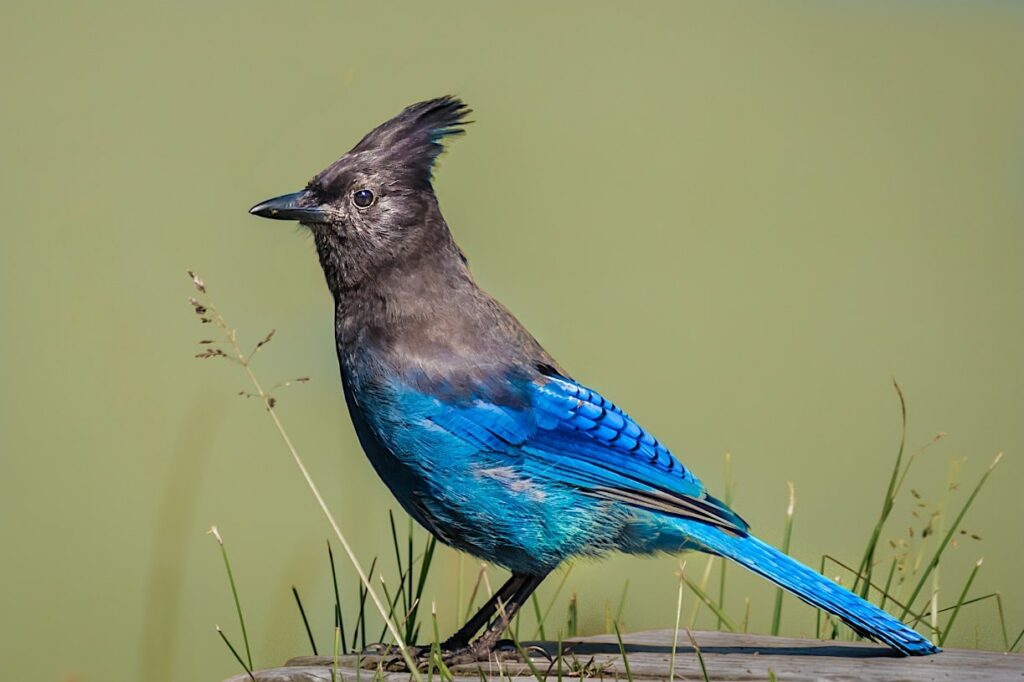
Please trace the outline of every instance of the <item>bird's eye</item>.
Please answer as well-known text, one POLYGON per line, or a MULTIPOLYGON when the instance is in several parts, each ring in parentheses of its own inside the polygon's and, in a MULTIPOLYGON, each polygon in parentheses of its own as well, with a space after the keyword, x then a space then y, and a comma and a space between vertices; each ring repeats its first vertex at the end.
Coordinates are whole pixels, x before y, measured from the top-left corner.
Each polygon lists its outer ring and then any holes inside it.
POLYGON ((375 195, 371 190, 365 189, 360 189, 353 193, 352 198, 354 204, 359 208, 367 208, 373 204, 375 199, 375 195))

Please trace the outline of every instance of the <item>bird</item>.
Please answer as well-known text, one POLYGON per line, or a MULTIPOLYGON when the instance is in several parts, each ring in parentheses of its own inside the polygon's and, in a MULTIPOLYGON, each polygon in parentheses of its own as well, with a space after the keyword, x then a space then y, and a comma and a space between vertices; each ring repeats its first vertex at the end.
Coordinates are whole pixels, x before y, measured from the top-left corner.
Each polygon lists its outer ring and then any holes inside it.
MULTIPOLYGON (((752 535, 749 524, 723 501, 711 495, 694 472, 633 417, 595 389, 574 379, 503 305, 479 287, 442 213, 432 184, 438 159, 452 139, 464 134, 471 111, 461 99, 450 95, 415 103, 367 133, 351 150, 311 179, 302 190, 260 202, 249 210, 254 216, 298 222, 310 232, 334 306, 336 348, 345 402, 358 439, 373 468, 403 509, 441 542, 512 573, 491 599, 440 647, 447 654, 485 661, 524 602, 553 570, 574 557, 599 557, 615 551, 636 555, 698 551, 730 559, 843 621, 859 635, 879 641, 903 655, 927 655, 940 651, 932 642, 891 615, 752 535)), ((597 274, 578 262, 582 287, 592 287, 597 274)))

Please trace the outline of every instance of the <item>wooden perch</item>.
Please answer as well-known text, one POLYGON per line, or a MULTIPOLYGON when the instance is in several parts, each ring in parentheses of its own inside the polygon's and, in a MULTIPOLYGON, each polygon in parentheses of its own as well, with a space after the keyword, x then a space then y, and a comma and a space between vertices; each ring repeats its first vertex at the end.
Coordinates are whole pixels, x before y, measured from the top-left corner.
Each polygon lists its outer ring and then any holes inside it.
MULTIPOLYGON (((772 672, 780 682, 871 681, 931 682, 935 680, 967 681, 1024 681, 1024 655, 949 648, 934 657, 901 658, 885 646, 858 642, 824 641, 717 632, 698 631, 693 634, 703 656, 709 679, 719 681, 767 681, 772 672)), ((569 672, 575 658, 578 668, 588 664, 589 677, 608 680, 627 679, 615 635, 571 639, 563 643, 563 679, 579 678, 569 672)), ((668 679, 673 633, 669 630, 623 634, 630 670, 635 680, 668 679)), ((284 667, 255 672, 257 682, 330 682, 332 658, 321 656, 292 658, 284 667)), ((698 660, 685 632, 680 632, 675 665, 675 680, 703 680, 698 660)), ((537 682, 528 667, 518 660, 497 661, 478 664, 488 678, 537 682)), ((339 657, 338 679, 350 682, 356 679, 355 656, 339 657)), ((462 665, 451 668, 457 682, 481 682, 477 666, 462 665)), ((532 656, 535 668, 553 682, 558 678, 551 661, 537 652, 532 656)), ((382 675, 387 682, 409 682, 408 672, 393 672, 382 675)), ((369 659, 363 659, 362 681, 373 679, 375 664, 369 659)), ((524 643, 525 648, 540 647, 553 657, 556 643, 524 643)), ((249 682, 249 677, 244 672, 225 682, 249 682)))

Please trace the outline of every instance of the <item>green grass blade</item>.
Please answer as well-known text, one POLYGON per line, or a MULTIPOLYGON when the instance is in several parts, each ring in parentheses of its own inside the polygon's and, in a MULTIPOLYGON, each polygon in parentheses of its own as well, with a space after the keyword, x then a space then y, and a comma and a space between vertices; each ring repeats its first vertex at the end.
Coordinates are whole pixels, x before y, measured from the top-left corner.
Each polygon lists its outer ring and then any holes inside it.
POLYGON ((536 621, 537 623, 537 629, 536 631, 541 640, 547 639, 544 631, 543 622, 543 617, 536 591, 531 596, 531 603, 533 607, 536 621))
POLYGON ((559 632, 556 654, 556 672, 557 682, 563 682, 563 670, 562 666, 563 662, 563 642, 561 632, 559 632))
POLYGON ((681 563, 678 574, 679 580, 677 598, 677 605, 669 668, 669 682, 674 682, 678 641, 680 626, 682 606, 683 590, 684 584, 682 578, 685 568, 685 563, 681 563))
MULTIPOLYGON (((406 613, 411 616, 418 602, 415 601, 414 584, 414 575, 415 571, 414 562, 414 532, 413 521, 410 516, 408 519, 407 538, 407 586, 406 613)), ((407 620, 406 641, 411 641, 412 631, 412 617, 407 620)))
POLYGON ((882 591, 880 599, 879 608, 884 610, 892 586, 892 582, 894 578, 898 560, 894 557, 890 565, 889 573, 888 573, 884 589, 882 591))
POLYGON ((1017 636, 1012 645, 1007 648, 1007 652, 1010 653, 1014 652, 1024 637, 1024 629, 1022 629, 1021 633, 1017 636))
MULTIPOLYGON (((537 682, 546 682, 546 676, 540 672, 534 663, 531 657, 522 645, 516 634, 510 626, 507 630, 515 648, 537 682)), ((505 612, 503 603, 499 600, 498 607, 498 611, 504 619, 505 612)), ((511 679, 511 672, 508 677, 511 679)))
POLYGON ((484 580, 486 573, 486 564, 481 562, 479 570, 471 592, 463 618, 463 621, 468 621, 473 613, 473 610, 480 587, 484 580))
POLYGON ((710 608, 724 626, 731 632, 736 632, 737 628, 730 618, 724 612, 720 606, 698 585, 684 575, 682 578, 686 584, 702 602, 710 608))
POLYGON ((957 516, 939 545, 919 579, 911 595, 906 601, 900 616, 900 620, 905 617, 916 600, 931 574, 939 564, 943 553, 959 527, 963 518, 984 485, 987 479, 1002 458, 1003 453, 999 453, 981 477, 968 498, 962 506, 957 516))
POLYGON ((899 446, 887 490, 883 500, 882 509, 864 552, 856 578, 851 591, 866 599, 868 593, 875 553, 884 526, 892 511, 896 489, 905 448, 907 429, 907 415, 905 399, 897 382, 893 378, 893 384, 899 400, 901 416, 901 426, 899 446), (864 576, 864 584, 861 588, 861 576, 864 576))
POLYGON ((346 640, 344 622, 343 616, 341 608, 340 595, 337 578, 335 562, 330 541, 327 541, 327 546, 333 586, 335 599, 335 627, 339 628, 343 647, 346 640))
POLYGON ((251 669, 251 667, 247 666, 235 648, 228 639, 220 626, 215 626, 217 632, 226 646, 228 647, 236 660, 243 668, 253 682, 255 682, 255 678, 251 669))
POLYGON ((401 583, 398 587, 403 592, 406 587, 404 576, 406 576, 406 570, 401 564, 401 551, 398 547, 398 531, 394 523, 394 513, 388 508, 387 513, 388 522, 391 524, 391 544, 394 549, 394 561, 398 568, 398 573, 401 577, 401 583))
POLYGON ((961 608, 965 603, 967 594, 984 560, 979 558, 968 577, 946 625, 939 637, 938 646, 943 647, 946 640, 955 622, 961 608))
MULTIPOLYGON (((385 601, 388 605, 388 618, 396 622, 395 615, 398 602, 401 597, 404 590, 404 585, 405 575, 399 577, 400 590, 392 598, 382 575, 380 579, 385 598, 385 601)), ((387 623, 383 627, 381 634, 377 641, 382 641, 387 631, 387 623)), ((403 619, 402 624, 405 624, 403 619)))
POLYGON ((332 682, 336 682, 338 678, 338 664, 339 654, 343 639, 341 632, 340 627, 336 626, 335 628, 333 642, 333 662, 331 670, 331 678, 332 682))
POLYGON ((209 534, 213 535, 219 546, 225 566, 242 634, 249 670, 253 668, 251 652, 243 614, 237 589, 230 563, 224 542, 216 526, 212 526, 208 532, 209 534))
MULTIPOLYGON (((784 554, 788 555, 790 551, 793 521, 795 506, 795 489, 792 482, 787 482, 789 489, 789 499, 785 517, 784 534, 781 550, 784 554)), ((780 627, 782 603, 784 592, 781 587, 776 590, 773 612, 771 631, 771 636, 778 636, 780 627)))
POLYGON ((625 605, 630 582, 627 578, 625 582, 616 611, 615 620, 618 624, 622 622, 622 616, 625 605))
POLYGON ((297 589, 295 586, 292 586, 292 591, 304 625, 312 650, 314 656, 318 655, 317 649, 310 625, 297 589))
MULTIPOLYGON (((839 567, 852 573, 856 573, 851 566, 826 553, 822 558, 819 571, 822 575, 826 575, 825 570, 825 564, 826 560, 830 561, 839 567)), ((910 615, 914 616, 912 623, 912 627, 916 627, 931 612, 925 611, 919 614, 909 610, 910 615)), ((897 608, 905 608, 904 603, 893 597, 888 590, 884 590, 888 600, 897 608)), ((869 587, 883 593, 883 588, 874 583, 869 583, 869 587)), ((923 623, 926 627, 930 627, 927 623, 923 623)), ((819 616, 823 612, 818 610, 819 616)))
POLYGON ((436 665, 441 679, 450 682, 454 679, 453 675, 442 658, 440 644, 441 642, 437 616, 436 603, 431 603, 432 632, 431 649, 432 665, 436 665))
MULTIPOLYGON (((701 589, 706 589, 716 558, 709 555, 706 560, 700 583, 701 589)), ((695 626, 702 601, 698 600, 693 603, 688 623, 691 628, 695 626)), ((721 630, 721 623, 719 623, 716 628, 721 630)))
POLYGON ((571 595, 567 610, 567 637, 576 637, 578 630, 578 606, 576 593, 575 592, 571 595))
POLYGON ((701 670, 704 682, 710 682, 709 676, 701 650, 692 634, 691 630, 687 627, 686 631, 693 647, 701 670))
MULTIPOLYGON (((724 456, 725 464, 724 491, 724 501, 727 506, 731 506, 733 497, 734 483, 731 452, 727 451, 724 456)), ((719 562, 719 579, 718 604, 725 604, 726 582, 726 578, 728 563, 723 560, 719 562)), ((720 630, 722 626, 721 620, 717 620, 716 629, 720 630)))
POLYGON ((1009 651, 1009 643, 1005 617, 1002 601, 1000 593, 994 593, 997 605, 997 610, 999 615, 1005 651, 1009 651))
MULTIPOLYGON (((419 606, 422 602, 422 597, 430 570, 436 546, 436 538, 430 536, 426 543, 424 553, 420 565, 420 570, 410 617, 410 622, 414 624, 411 637, 407 641, 414 641, 418 638, 419 632, 419 624, 417 623, 419 606)), ((410 562, 410 572, 414 566, 410 562)))
MULTIPOLYGON (((542 617, 538 622, 538 628, 533 637, 539 636, 543 639, 542 629, 555 605, 560 594, 566 583, 569 576, 572 572, 575 564, 569 563, 568 567, 564 571, 555 591, 544 612, 542 617)), ((468 621, 468 614, 466 618, 468 621)))
MULTIPOLYGON (((617 639, 620 655, 622 656, 624 668, 628 682, 633 682, 633 678, 627 655, 623 641, 618 623, 614 623, 614 628, 617 639)), ((543 682, 543 680, 538 681, 543 682)))
MULTIPOLYGON (((359 604, 358 615, 352 638, 351 649, 357 651, 357 640, 360 640, 360 646, 358 650, 365 650, 367 645, 366 634, 365 605, 368 591, 361 583, 359 586, 359 604)), ((370 565, 367 576, 371 578, 374 574, 377 561, 376 555, 370 565)))

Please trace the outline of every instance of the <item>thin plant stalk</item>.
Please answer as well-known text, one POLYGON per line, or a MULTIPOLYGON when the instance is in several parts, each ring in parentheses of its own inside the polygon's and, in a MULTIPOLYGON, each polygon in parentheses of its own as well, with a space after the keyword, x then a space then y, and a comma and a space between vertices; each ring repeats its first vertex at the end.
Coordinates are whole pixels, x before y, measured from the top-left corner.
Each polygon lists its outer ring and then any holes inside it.
POLYGON ((343 646, 347 638, 345 632, 344 622, 342 610, 335 563, 332 549, 329 541, 327 541, 327 547, 328 553, 335 599, 335 627, 339 628, 343 646))
MULTIPOLYGON (((265 390, 253 371, 251 364, 251 355, 246 355, 239 344, 236 331, 228 326, 220 312, 210 303, 207 307, 206 315, 211 313, 215 316, 217 325, 224 331, 225 337, 233 349, 236 362, 242 366, 258 397, 271 417, 275 427, 301 474, 362 582, 366 587, 375 606, 391 632, 414 679, 420 682, 420 676, 413 660, 398 629, 388 616, 383 604, 370 582, 355 553, 344 534, 288 434, 275 410, 276 400, 265 390)), ((195 286, 202 294, 206 294, 206 289, 202 280, 194 273, 188 272, 195 286)), ((204 315, 202 319, 213 319, 204 315)), ((194 306, 198 313, 199 307, 194 306)))
POLYGON ((252 657, 243 614, 237 589, 230 563, 224 542, 216 525, 211 527, 208 532, 213 536, 219 545, 225 566, 232 594, 238 617, 243 639, 249 671, 253 668, 252 657))
POLYGON ((625 605, 630 582, 627 578, 624 585, 618 605, 615 617, 615 623, 622 623, 622 615, 625 605))
POLYGON ((896 458, 886 493, 884 497, 881 512, 867 544, 851 591, 857 593, 861 583, 861 576, 864 576, 864 584, 859 594, 862 598, 866 598, 868 593, 875 553, 884 526, 893 509, 896 487, 899 480, 907 433, 907 415, 905 399, 898 383, 893 378, 893 384, 899 400, 901 416, 900 440, 896 458))
MULTIPOLYGON (((822 557, 819 570, 819 574, 826 575, 825 562, 830 561, 838 567, 855 574, 855 570, 849 565, 828 554, 824 554, 822 557)), ((918 614, 913 611, 909 611, 910 615, 914 616, 913 625, 916 627, 928 615, 927 611, 918 614)), ((888 601, 898 608, 904 608, 904 603, 889 594, 888 601)), ((884 591, 889 592, 875 583, 870 583, 870 587, 880 592, 884 591)), ((824 612, 818 610, 819 615, 824 612)))
POLYGON ((624 644, 618 623, 614 623, 614 628, 618 644, 620 655, 622 656, 624 668, 628 682, 633 682, 633 678, 624 644))
POLYGON ((1010 650, 1003 607, 1000 593, 995 593, 996 602, 1001 625, 1001 627, 1005 650, 1010 650))
POLYGON ((707 670, 700 647, 698 645, 691 631, 688 627, 686 631, 693 647, 702 673, 703 680, 706 682, 710 682, 709 676, 707 670))
POLYGON ((1007 648, 1007 653, 1013 653, 1024 637, 1024 630, 1023 628, 1019 635, 1017 636, 1012 645, 1007 648))
POLYGON ((331 671, 331 677, 332 681, 336 681, 338 677, 338 672, 339 652, 341 647, 342 639, 340 626, 336 626, 334 630, 333 647, 333 663, 331 671))
POLYGON ((251 680, 255 682, 255 678, 251 669, 251 666, 247 666, 245 662, 231 643, 219 625, 216 625, 216 630, 222 640, 229 649, 237 661, 243 668, 251 680))
POLYGON ((884 610, 891 588, 897 565, 897 558, 893 558, 891 562, 889 571, 884 588, 882 591, 880 599, 879 608, 884 610))
MULTIPOLYGON (((699 584, 702 590, 706 589, 715 560, 715 557, 709 555, 706 559, 704 570, 699 584)), ((689 624, 691 628, 695 626, 700 607, 704 600, 695 601, 690 613, 689 624)), ((722 627, 720 622, 717 627, 719 629, 722 627)))
POLYGON ((363 584, 395 640, 414 679, 419 681, 420 677, 414 661, 407 650, 405 642, 395 625, 388 616, 383 604, 370 582, 355 553, 326 503, 319 489, 291 441, 270 401, 270 397, 265 392, 250 367, 246 364, 245 369, 258 393, 264 400, 273 422, 312 493, 363 584))
POLYGON ((910 596, 905 602, 900 618, 904 618, 919 595, 931 573, 939 564, 943 553, 952 539, 963 518, 975 499, 989 476, 1001 460, 1003 453, 999 453, 981 477, 968 498, 963 505, 954 521, 950 526, 918 581, 910 596))
POLYGON ((412 641, 411 623, 413 619, 415 598, 413 584, 414 580, 413 555, 414 554, 413 521, 411 517, 408 518, 407 541, 407 563, 408 567, 407 574, 408 583, 407 588, 407 604, 406 613, 410 615, 410 619, 407 623, 406 630, 406 640, 412 641))
MULTIPOLYGON (((789 490, 789 500, 786 512, 783 541, 781 551, 788 556, 790 549, 795 503, 795 489, 792 482, 787 482, 789 490)), ((783 592, 782 588, 777 588, 775 597, 772 620, 771 635, 778 636, 780 627, 783 596, 783 592)))
POLYGON ((682 576, 685 570, 685 562, 680 563, 677 599, 677 605, 670 660, 669 671, 669 682, 674 682, 675 668, 682 607, 684 582, 683 584, 682 576))
MULTIPOLYGON (((556 603, 557 599, 565 585, 569 576, 572 572, 575 564, 570 563, 564 572, 548 605, 538 623, 538 628, 534 636, 544 638, 542 631, 543 626, 556 603)), ((468 619, 468 614, 466 618, 468 619)))
POLYGON ((559 632, 556 653, 556 670, 557 682, 563 682, 563 672, 562 668, 563 660, 563 642, 561 632, 559 632))
POLYGON ((721 621, 724 626, 731 632, 736 632, 737 628, 730 618, 724 612, 720 605, 715 602, 703 589, 684 575, 683 579, 687 585, 701 601, 703 601, 721 621))
POLYGON ((297 589, 295 586, 292 586, 292 591, 304 625, 314 656, 318 655, 317 649, 310 625, 297 589))
MULTIPOLYGON (((724 500, 727 507, 732 505, 733 497, 734 483, 731 452, 727 451, 724 456, 725 464, 724 500)), ((719 584, 718 603, 725 605, 726 577, 728 562, 723 560, 719 562, 719 584)), ((721 629, 722 623, 720 619, 717 622, 716 629, 721 629)))
POLYGON ((984 560, 979 558, 968 577, 947 623, 945 628, 939 636, 938 646, 943 647, 946 640, 959 613, 961 607, 964 603, 969 590, 984 560))
MULTIPOLYGON (((366 635, 365 605, 367 594, 364 587, 360 584, 359 589, 359 610, 350 648, 354 651, 359 650, 365 650, 367 646, 366 635), (359 639, 360 646, 357 650, 357 639, 359 639)), ((373 576, 378 557, 374 557, 369 568, 368 575, 373 576)))
MULTIPOLYGON (((420 571, 416 586, 415 595, 410 617, 410 622, 416 624, 407 639, 409 641, 414 641, 418 638, 419 630, 419 625, 416 623, 418 611, 418 606, 422 601, 423 594, 436 547, 436 538, 430 536, 427 540, 420 564, 420 571)), ((411 585, 413 566, 411 562, 409 566, 410 580, 411 585)), ((410 544, 412 527, 410 524, 410 544)))
MULTIPOLYGON (((394 618, 395 611, 403 588, 393 597, 390 594, 383 576, 379 577, 386 602, 389 604, 389 617, 394 618)), ((377 640, 382 642, 388 630, 385 624, 377 640)), ((404 585, 404 575, 399 577, 399 583, 404 585)))
POLYGON ((577 596, 575 592, 571 595, 567 610, 567 637, 576 637, 578 630, 578 611, 577 596))
POLYGON ((437 616, 436 602, 432 602, 431 607, 432 626, 433 638, 431 644, 431 648, 432 666, 436 665, 441 679, 450 682, 453 680, 453 675, 442 658, 440 646, 440 635, 437 616))
MULTIPOLYGON (((507 630, 511 636, 513 644, 520 656, 528 667, 537 682, 545 682, 545 676, 538 670, 531 657, 522 645, 512 628, 508 626, 507 630)), ((497 602, 497 608, 499 615, 502 619, 508 620, 504 602, 499 598, 497 602)))
POLYGON ((531 603, 533 607, 537 624, 537 633, 542 640, 546 639, 546 635, 544 631, 541 609, 540 608, 539 600, 535 591, 531 596, 531 603))
POLYGON ((465 613, 462 620, 467 622, 472 614, 472 610, 475 604, 476 598, 480 587, 486 574, 486 563, 481 563, 480 568, 477 573, 477 576, 475 581, 467 604, 465 613))

